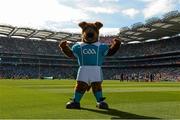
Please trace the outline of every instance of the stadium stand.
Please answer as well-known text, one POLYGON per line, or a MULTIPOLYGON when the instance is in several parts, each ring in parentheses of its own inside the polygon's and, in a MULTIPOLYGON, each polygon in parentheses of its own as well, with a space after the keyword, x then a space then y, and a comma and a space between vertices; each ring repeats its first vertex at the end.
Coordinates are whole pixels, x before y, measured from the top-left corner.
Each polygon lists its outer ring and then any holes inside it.
MULTIPOLYGON (((136 81, 159 81, 163 80, 180 81, 180 13, 177 11, 173 11, 164 15, 164 19, 153 18, 149 19, 146 24, 138 23, 134 24, 131 28, 125 27, 121 30, 118 36, 109 36, 101 37, 101 42, 106 42, 104 43, 110 44, 112 39, 115 37, 119 37, 123 43, 120 48, 118 52, 112 57, 107 57, 103 66, 103 70, 105 79, 135 80, 136 81)), ((45 30, 36 30, 28 28, 19 28, 11 26, 0 25, 0 35, 1 33, 0 42, 0 78, 41 78, 45 77, 62 78, 75 78, 76 76, 78 66, 76 60, 69 59, 62 54, 58 46, 59 42, 64 39, 71 41, 71 45, 75 42, 80 40, 80 34, 75 34, 60 32, 56 32, 45 30)))

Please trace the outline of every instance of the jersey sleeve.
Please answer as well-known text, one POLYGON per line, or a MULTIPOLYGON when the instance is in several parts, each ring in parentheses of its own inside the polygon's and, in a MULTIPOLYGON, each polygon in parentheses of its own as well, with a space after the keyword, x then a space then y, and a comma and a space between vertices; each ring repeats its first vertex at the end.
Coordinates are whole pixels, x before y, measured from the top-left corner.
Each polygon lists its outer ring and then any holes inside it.
POLYGON ((101 44, 101 47, 100 48, 103 56, 106 56, 109 50, 109 46, 106 44, 101 44))
POLYGON ((75 57, 78 57, 80 54, 80 45, 77 43, 73 45, 71 49, 72 50, 75 57))

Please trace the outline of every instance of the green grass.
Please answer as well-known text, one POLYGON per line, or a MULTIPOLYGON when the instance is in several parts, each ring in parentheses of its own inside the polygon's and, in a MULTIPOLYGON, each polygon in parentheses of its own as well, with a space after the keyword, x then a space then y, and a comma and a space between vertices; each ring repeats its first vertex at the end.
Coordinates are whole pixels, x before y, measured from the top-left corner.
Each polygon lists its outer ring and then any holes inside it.
POLYGON ((0 80, 0 119, 18 119, 22 118, 25 119, 49 119, 53 118, 66 119, 103 119, 124 118, 122 119, 131 118, 136 118, 151 119, 155 118, 176 119, 180 119, 180 83, 165 83, 167 82, 159 83, 139 83, 112 81, 103 81, 103 88, 104 94, 107 98, 106 100, 110 106, 110 110, 101 110, 95 107, 96 103, 92 92, 87 92, 83 98, 81 102, 82 110, 71 110, 65 109, 66 102, 72 97, 75 81, 69 80, 0 80))

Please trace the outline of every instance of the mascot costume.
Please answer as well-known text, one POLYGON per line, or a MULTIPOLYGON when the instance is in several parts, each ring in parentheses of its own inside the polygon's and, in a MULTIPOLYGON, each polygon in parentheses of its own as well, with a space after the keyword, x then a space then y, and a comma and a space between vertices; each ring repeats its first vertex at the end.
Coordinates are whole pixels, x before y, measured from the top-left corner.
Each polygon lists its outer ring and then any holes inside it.
POLYGON ((69 109, 80 109, 80 101, 86 91, 89 91, 90 87, 91 87, 97 103, 96 107, 100 108, 101 109, 108 109, 108 104, 104 101, 106 97, 103 97, 102 91, 102 87, 101 85, 103 80, 103 76, 101 67, 104 60, 105 56, 110 56, 114 54, 118 49, 121 43, 118 39, 113 39, 112 43, 111 45, 107 45, 99 42, 99 29, 104 25, 100 22, 91 23, 83 22, 82 22, 78 24, 82 29, 82 38, 81 42, 78 42, 71 47, 73 48, 70 48, 67 42, 68 41, 62 41, 59 45, 59 46, 65 55, 71 58, 77 59, 78 61, 79 66, 80 66, 78 70, 76 88, 75 86, 74 96, 71 101, 66 104, 66 108, 69 109))

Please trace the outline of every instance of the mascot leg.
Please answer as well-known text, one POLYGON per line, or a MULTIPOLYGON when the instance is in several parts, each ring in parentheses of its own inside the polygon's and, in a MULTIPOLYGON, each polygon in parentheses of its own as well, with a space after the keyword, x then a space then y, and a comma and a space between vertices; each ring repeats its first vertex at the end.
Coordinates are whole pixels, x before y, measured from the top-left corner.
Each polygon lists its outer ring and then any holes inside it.
POLYGON ((86 83, 81 81, 77 81, 77 83, 75 89, 74 97, 73 97, 72 101, 67 103, 66 106, 67 109, 80 109, 80 101, 86 91, 88 87, 88 83, 87 85, 86 83))
POLYGON ((96 99, 97 103, 96 107, 100 108, 101 109, 108 109, 108 105, 105 101, 104 103, 105 98, 103 97, 102 92, 101 82, 94 82, 90 85, 92 86, 93 93, 96 99))

